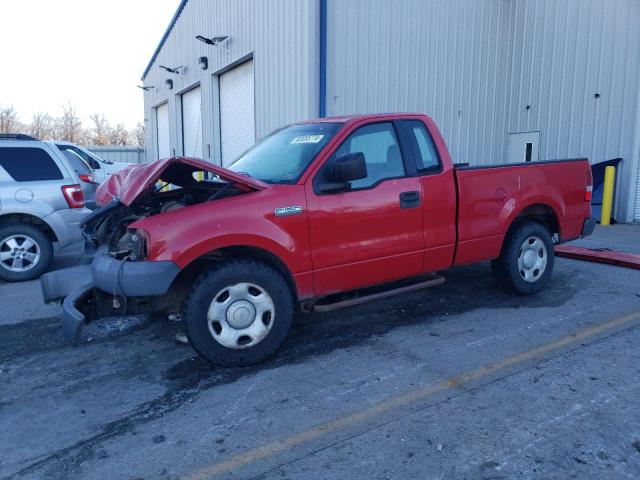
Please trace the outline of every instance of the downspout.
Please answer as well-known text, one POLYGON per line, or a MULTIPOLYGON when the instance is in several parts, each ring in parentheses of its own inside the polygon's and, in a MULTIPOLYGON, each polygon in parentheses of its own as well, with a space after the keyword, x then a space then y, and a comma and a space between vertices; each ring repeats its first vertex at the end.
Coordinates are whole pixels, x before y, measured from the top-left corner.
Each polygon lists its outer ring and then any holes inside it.
POLYGON ((319 0, 320 5, 319 28, 320 41, 319 50, 319 96, 318 113, 319 117, 326 117, 326 77, 327 55, 327 0, 319 0))

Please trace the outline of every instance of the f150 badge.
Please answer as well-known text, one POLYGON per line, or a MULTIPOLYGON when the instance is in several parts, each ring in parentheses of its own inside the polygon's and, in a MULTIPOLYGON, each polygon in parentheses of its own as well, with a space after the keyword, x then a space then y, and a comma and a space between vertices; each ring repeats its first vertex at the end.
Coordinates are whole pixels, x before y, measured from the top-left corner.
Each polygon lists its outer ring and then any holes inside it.
POLYGON ((280 207, 275 209, 275 215, 278 216, 285 216, 301 214, 302 212, 302 207, 300 206, 290 206, 286 207, 280 207))

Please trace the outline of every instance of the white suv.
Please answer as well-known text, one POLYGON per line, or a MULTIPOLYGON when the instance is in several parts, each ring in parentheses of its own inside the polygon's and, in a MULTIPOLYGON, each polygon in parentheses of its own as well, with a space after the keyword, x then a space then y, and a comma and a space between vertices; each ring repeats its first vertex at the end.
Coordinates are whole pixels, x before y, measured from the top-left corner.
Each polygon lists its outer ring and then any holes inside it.
POLYGON ((112 162, 101 158, 81 146, 68 142, 56 141, 51 143, 55 144, 61 151, 70 151, 81 157, 93 170, 97 182, 100 183, 104 182, 110 175, 121 170, 130 165, 128 163, 112 162))

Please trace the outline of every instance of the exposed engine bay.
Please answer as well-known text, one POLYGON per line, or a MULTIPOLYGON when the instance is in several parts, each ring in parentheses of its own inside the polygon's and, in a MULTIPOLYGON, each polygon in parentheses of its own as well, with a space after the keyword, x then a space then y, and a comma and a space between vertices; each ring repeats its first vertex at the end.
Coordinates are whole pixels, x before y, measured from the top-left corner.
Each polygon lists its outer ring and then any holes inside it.
POLYGON ((232 183, 216 178, 199 180, 196 176, 196 172, 191 166, 176 163, 166 170, 158 182, 152 186, 129 206, 122 204, 115 196, 111 202, 94 211, 83 223, 83 234, 86 246, 85 250, 90 253, 102 245, 108 245, 108 254, 116 259, 134 261, 146 258, 146 249, 145 240, 141 233, 129 228, 130 224, 140 219, 203 203, 244 193, 247 191, 232 183))

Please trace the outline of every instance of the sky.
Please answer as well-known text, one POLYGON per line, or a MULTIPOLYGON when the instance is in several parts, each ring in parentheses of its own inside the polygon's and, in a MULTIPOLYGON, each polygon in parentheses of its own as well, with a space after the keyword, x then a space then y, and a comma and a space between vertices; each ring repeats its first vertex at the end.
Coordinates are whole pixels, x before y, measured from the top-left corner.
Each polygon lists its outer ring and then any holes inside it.
POLYGON ((144 119, 143 102, 143 90, 138 88, 142 74, 179 4, 179 0, 0 0, 0 107, 14 106, 22 123, 30 123, 33 114, 40 112, 47 113, 54 117, 61 115, 63 106, 70 101, 85 125, 89 125, 89 114, 102 113, 112 125, 123 122, 126 128, 132 128, 144 119))

